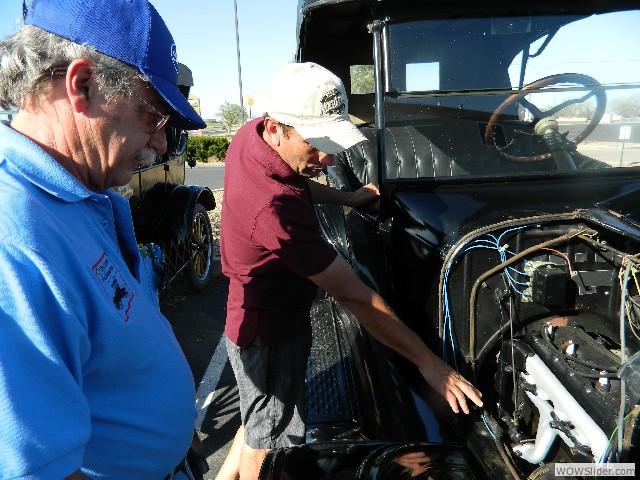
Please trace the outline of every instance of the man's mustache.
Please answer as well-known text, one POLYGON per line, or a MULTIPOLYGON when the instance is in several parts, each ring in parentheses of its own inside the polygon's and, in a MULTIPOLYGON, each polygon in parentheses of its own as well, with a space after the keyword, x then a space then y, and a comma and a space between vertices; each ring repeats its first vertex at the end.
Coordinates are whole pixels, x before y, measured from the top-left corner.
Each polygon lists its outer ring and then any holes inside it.
POLYGON ((155 149, 149 147, 145 147, 136 152, 135 158, 138 159, 139 164, 146 167, 154 164, 156 159, 158 155, 155 149))

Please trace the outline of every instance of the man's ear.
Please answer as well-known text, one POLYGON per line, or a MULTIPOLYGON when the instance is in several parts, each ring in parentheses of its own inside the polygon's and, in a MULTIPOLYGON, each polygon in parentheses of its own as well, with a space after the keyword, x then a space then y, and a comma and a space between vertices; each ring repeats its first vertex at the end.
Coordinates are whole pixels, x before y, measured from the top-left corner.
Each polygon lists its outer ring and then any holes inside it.
POLYGON ((264 120, 263 124, 264 128, 264 139, 273 147, 280 147, 280 135, 278 129, 279 123, 275 120, 267 116, 264 120))
POLYGON ((94 90, 97 86, 94 81, 95 72, 93 71, 94 63, 88 59, 79 59, 73 61, 69 66, 67 70, 66 81, 66 89, 68 98, 75 113, 83 113, 87 110, 95 93, 94 90))
POLYGON ((267 116, 265 118, 263 123, 265 131, 270 135, 276 134, 277 130, 278 122, 273 119, 272 118, 267 116))

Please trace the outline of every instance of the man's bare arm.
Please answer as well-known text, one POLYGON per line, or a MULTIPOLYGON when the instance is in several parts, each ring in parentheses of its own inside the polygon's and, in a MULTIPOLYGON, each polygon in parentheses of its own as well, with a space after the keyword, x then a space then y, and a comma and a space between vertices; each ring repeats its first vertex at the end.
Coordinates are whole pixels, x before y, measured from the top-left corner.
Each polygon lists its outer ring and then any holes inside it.
POLYGON ((375 338, 415 364, 428 384, 446 399, 453 411, 457 413, 460 407, 465 413, 469 413, 467 398, 477 405, 482 406, 481 394, 475 387, 430 350, 418 336, 407 325, 403 323, 380 296, 360 281, 346 261, 338 256, 330 266, 319 274, 309 277, 315 284, 326 291, 352 312, 359 321, 375 338))
POLYGON ((312 199, 314 203, 331 204, 344 205, 354 207, 363 206, 379 198, 379 191, 376 186, 372 184, 368 184, 353 192, 345 191, 331 187, 310 179, 307 182, 311 192, 312 199))

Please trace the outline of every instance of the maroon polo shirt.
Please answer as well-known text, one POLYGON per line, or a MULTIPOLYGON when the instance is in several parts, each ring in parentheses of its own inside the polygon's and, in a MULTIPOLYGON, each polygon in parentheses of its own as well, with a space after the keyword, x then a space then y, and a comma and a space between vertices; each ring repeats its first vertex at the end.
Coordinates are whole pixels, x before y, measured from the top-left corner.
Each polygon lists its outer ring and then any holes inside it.
POLYGON ((221 255, 222 271, 230 280, 225 331, 230 340, 241 347, 249 344, 257 333, 265 345, 289 339, 308 325, 311 305, 317 291, 316 286, 307 277, 324 271, 335 259, 337 253, 321 236, 306 178, 295 173, 262 138, 263 122, 261 118, 248 123, 237 132, 230 145, 225 160, 224 192, 221 216, 221 255))

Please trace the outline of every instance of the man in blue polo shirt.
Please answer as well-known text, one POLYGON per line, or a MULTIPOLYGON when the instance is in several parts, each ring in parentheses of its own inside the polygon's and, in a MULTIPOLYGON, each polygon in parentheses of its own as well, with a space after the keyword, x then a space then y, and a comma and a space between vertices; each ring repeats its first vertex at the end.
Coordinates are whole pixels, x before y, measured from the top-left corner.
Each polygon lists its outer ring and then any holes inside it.
POLYGON ((169 324, 158 309, 155 273, 138 252, 128 202, 111 189, 130 182, 135 165, 166 151, 165 123, 189 130, 205 126, 178 88, 176 46, 162 19, 147 0, 35 0, 16 34, 0 42, 0 106, 19 108, 11 123, 0 125, 0 478, 59 479, 66 478, 137 479, 192 478, 184 459, 191 442, 195 421, 194 384, 190 369, 169 324))

